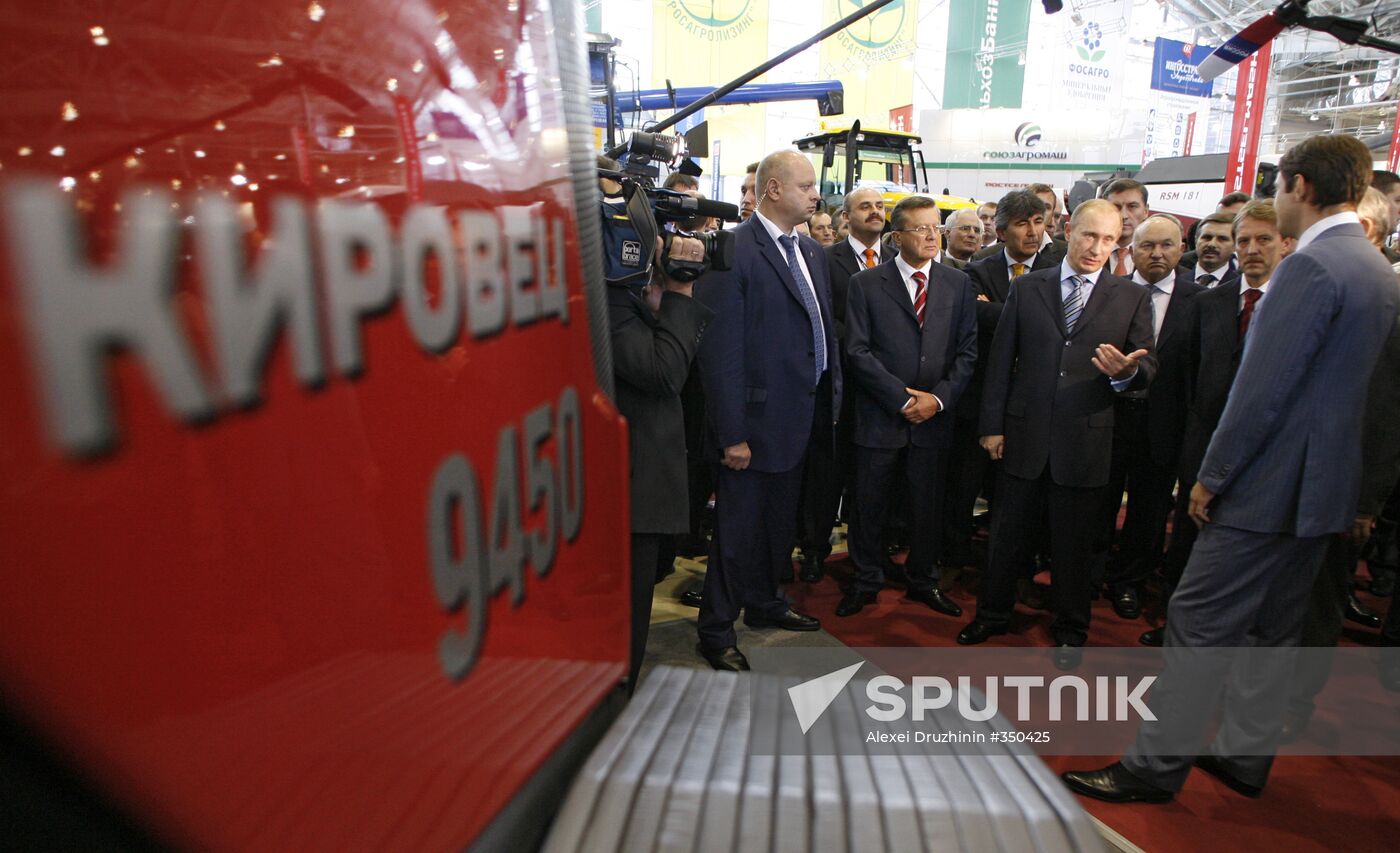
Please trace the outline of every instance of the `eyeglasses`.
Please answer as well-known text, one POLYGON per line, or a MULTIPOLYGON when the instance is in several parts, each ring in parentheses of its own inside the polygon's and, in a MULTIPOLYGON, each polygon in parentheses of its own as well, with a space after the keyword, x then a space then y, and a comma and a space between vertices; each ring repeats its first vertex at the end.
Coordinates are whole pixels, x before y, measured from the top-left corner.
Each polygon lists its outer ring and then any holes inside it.
POLYGON ((914 233, 926 238, 938 234, 939 230, 937 226, 922 225, 915 228, 909 229, 893 229, 904 233, 914 233))
POLYGON ((980 232, 984 229, 979 225, 976 226, 972 225, 953 226, 951 230, 956 231, 969 233, 976 232, 980 232))

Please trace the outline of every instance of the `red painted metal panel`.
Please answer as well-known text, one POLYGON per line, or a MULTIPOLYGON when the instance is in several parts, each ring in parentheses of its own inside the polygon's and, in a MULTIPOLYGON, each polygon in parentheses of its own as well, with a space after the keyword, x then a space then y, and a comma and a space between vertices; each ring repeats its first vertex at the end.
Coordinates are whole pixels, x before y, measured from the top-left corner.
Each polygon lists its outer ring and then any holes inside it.
POLYGON ((0 25, 19 73, 6 80, 7 119, 0 123, 0 547, 0 688, 9 704, 160 834, 180 844, 217 849, 464 845, 624 673, 627 645, 625 426, 594 382, 551 21, 543 2, 260 0, 215 13, 172 0, 109 7, 89 21, 61 5, 35 2, 0 25), (122 272, 140 254, 174 271, 171 321, 152 321, 184 340, 210 409, 201 419, 178 415, 160 373, 178 360, 129 347, 99 358, 98 383, 111 392, 106 445, 66 439, 54 398, 89 398, 52 378, 57 368, 44 344, 87 322, 93 330, 70 353, 101 346, 105 317, 44 322, 34 304, 66 286, 81 307, 90 287, 142 285, 122 272), (454 454, 470 460, 479 484, 478 524, 489 532, 495 505, 515 502, 525 538, 555 529, 553 567, 488 558, 477 569, 507 586, 489 597, 478 658, 457 677, 439 653, 444 636, 471 630, 471 602, 453 608, 452 582, 471 587, 464 567, 433 574, 432 536, 448 536, 450 560, 470 548, 471 526, 433 529, 431 486, 454 454), (290 322, 278 327, 252 403, 240 405, 219 345, 240 336, 219 319, 211 273, 252 278, 271 256, 311 269, 316 381, 306 381, 290 322), (450 269, 496 282, 481 304, 545 304, 532 319, 512 308, 501 330, 480 332, 463 298, 461 324, 443 347, 428 346, 413 325, 404 275, 421 263, 428 312, 444 309, 450 269), (567 491, 569 390, 579 401, 585 493, 577 537, 567 542, 565 500, 531 511, 530 459, 549 459, 555 492, 567 491), (393 294, 340 324, 334 285, 387 270, 393 294), (403 255, 407 219, 449 222, 454 257, 403 255), (216 252, 201 198, 234 210, 246 256, 216 252), (388 254, 336 227, 339 214, 364 222, 368 208, 385 214, 388 254), (58 268, 75 236, 86 240, 88 282, 58 268), (473 138, 440 134, 433 113, 455 114, 473 138), (57 199, 73 227, 46 228, 41 213, 57 199), (167 248, 135 232, 142 225, 179 234, 167 248), (496 498, 502 458, 513 463, 515 487, 496 498), (406 139, 395 99, 410 107, 415 139, 406 139), (491 214, 473 233, 457 217, 473 210, 491 214), (359 340, 359 370, 344 370, 350 339, 359 340), (476 250, 472 235, 498 241, 496 258, 476 250), (523 438, 532 423, 550 433, 534 448, 523 438), (406 185, 410 156, 422 172, 422 187, 406 185), (562 304, 544 294, 561 277, 568 295, 562 304), (300 215, 306 233, 285 230, 300 215))

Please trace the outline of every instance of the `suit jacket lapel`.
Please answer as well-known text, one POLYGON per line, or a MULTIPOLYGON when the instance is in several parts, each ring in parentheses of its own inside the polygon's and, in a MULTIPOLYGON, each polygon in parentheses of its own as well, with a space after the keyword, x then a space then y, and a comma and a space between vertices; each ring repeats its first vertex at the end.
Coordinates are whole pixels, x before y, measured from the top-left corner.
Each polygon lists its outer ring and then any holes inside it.
POLYGON ((992 262, 989 278, 993 285, 1000 292, 993 295, 998 297, 996 301, 1005 302, 1008 298, 1011 286, 1011 281, 1009 271, 1004 261, 1004 255, 993 255, 999 260, 992 262))
POLYGON ((834 259, 848 276, 853 275, 862 268, 849 242, 843 241, 837 245, 832 254, 834 259))
MULTIPOLYGON (((903 308, 908 317, 917 324, 917 317, 906 286, 903 281, 897 266, 893 264, 882 264, 879 268, 883 275, 882 288, 888 296, 903 308)), ((926 294, 926 317, 929 296, 926 294)))
POLYGON ((775 240, 771 238, 763 224, 755 218, 750 218, 754 238, 759 244, 762 255, 774 269, 792 297, 801 305, 806 304, 797 289, 797 285, 789 268, 785 253, 775 240))
POLYGON ((1058 276, 1050 276, 1038 277, 1029 282, 1024 275, 1018 279, 1017 287, 1033 285, 1032 289, 1039 295, 1046 308, 1050 312, 1057 329, 1064 335, 1065 331, 1063 315, 1063 307, 1058 276))
POLYGON ((922 331, 921 352, 926 353, 937 350, 945 339, 947 324, 943 322, 933 322, 933 318, 948 318, 952 316, 952 305, 957 293, 954 288, 940 285, 935 286, 939 276, 931 275, 926 298, 925 313, 925 321, 922 331))

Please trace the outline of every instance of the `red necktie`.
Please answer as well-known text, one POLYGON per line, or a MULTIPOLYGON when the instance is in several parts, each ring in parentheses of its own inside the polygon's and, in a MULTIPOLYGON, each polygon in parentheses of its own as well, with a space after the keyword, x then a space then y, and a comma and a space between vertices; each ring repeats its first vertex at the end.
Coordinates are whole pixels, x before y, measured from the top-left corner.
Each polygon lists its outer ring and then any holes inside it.
POLYGON ((916 271, 911 275, 916 285, 916 292, 914 298, 914 310, 919 327, 922 329, 924 324, 924 316, 926 300, 926 276, 920 271, 916 271))
POLYGON ((866 268, 873 268, 876 264, 875 262, 876 254, 874 250, 870 248, 866 248, 864 251, 865 265, 866 268))
POLYGON ((1115 258, 1114 275, 1124 277, 1129 276, 1126 263, 1127 254, 1129 250, 1126 248, 1120 248, 1115 250, 1115 258))
POLYGON ((1239 340, 1243 343, 1256 304, 1263 294, 1256 288, 1247 288, 1243 294, 1245 303, 1239 319, 1239 340))

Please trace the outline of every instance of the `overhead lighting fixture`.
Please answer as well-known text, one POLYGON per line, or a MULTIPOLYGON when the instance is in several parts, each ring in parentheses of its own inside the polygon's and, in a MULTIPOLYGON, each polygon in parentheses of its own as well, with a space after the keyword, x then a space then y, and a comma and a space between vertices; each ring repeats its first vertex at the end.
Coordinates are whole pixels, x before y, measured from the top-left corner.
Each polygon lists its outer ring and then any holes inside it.
POLYGON ((320 22, 324 17, 326 12, 323 6, 316 0, 312 0, 307 7, 307 16, 313 22, 320 22))
POLYGON ((258 67, 279 67, 283 65, 283 61, 279 54, 274 53, 266 59, 258 62, 258 67))
POLYGON ((75 121, 79 117, 79 113, 74 103, 69 100, 63 104, 61 115, 64 121, 69 122, 75 121))
POLYGON ((229 179, 232 184, 236 186, 245 186, 248 182, 247 177, 241 174, 234 174, 229 179))
POLYGON ((89 30, 93 43, 98 46, 107 46, 110 42, 109 38, 106 36, 104 27, 100 26, 90 26, 89 30))
POLYGON ((201 149, 196 149, 193 153, 195 157, 201 159, 207 156, 205 151, 201 149))
POLYGON ((280 153, 274 156, 274 160, 282 161, 286 160, 286 153, 280 153))
POLYGON ((59 182, 60 187, 65 191, 71 191, 76 185, 76 179, 70 176, 62 177, 59 182))
POLYGON ((398 82, 397 78, 390 77, 386 81, 385 87, 390 92, 396 92, 398 87, 398 82))
POLYGON ((21 146, 17 151, 18 156, 25 157, 31 156, 33 152, 32 148, 28 146, 21 146))
POLYGON ((424 69, 424 64, 422 60, 416 60, 412 66, 412 71, 415 73, 421 73, 424 69))
POLYGON ((355 127, 352 125, 346 125, 339 128, 337 135, 338 137, 343 139, 355 137, 355 127))
POLYGON ((66 150, 63 146, 59 145, 51 148, 49 152, 53 157, 60 157, 65 156, 66 150))
POLYGON ((226 125, 222 119, 215 121, 213 125, 213 129, 218 132, 226 131, 226 125))

